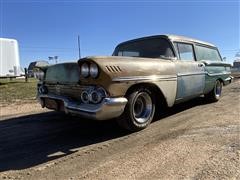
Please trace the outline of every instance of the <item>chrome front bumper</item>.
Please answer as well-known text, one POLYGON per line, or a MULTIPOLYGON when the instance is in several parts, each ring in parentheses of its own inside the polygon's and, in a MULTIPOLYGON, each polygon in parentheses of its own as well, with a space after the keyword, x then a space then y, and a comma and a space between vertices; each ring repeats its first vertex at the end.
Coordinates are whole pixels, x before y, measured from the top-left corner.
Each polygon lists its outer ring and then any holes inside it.
POLYGON ((66 114, 75 114, 88 118, 98 120, 104 120, 111 119, 117 117, 118 117, 123 113, 125 106, 127 102, 127 99, 123 97, 113 98, 104 98, 101 103, 97 104, 87 104, 81 103, 74 101, 72 101, 65 97, 54 95, 44 94, 42 94, 37 96, 43 108, 46 107, 45 104, 45 100, 46 98, 59 101, 63 103, 64 107, 63 108, 66 114))

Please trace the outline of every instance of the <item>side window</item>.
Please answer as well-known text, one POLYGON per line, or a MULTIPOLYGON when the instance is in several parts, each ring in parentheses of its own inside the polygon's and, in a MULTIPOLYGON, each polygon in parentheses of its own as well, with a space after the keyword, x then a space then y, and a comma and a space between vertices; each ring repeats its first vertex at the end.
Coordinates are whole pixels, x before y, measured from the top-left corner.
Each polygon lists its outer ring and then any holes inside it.
POLYGON ((176 47, 178 52, 179 59, 184 60, 190 61, 194 61, 195 60, 194 55, 193 49, 193 45, 184 43, 176 43, 176 47))
POLYGON ((196 54, 197 60, 204 60, 217 61, 221 61, 221 58, 217 50, 217 49, 212 48, 208 47, 200 46, 201 45, 196 45, 196 54))

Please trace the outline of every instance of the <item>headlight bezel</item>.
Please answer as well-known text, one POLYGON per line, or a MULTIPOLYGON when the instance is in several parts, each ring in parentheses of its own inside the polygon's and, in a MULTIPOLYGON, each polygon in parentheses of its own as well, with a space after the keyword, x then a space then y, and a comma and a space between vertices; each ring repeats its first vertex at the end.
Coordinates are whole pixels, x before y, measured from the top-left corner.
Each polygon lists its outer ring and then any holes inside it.
POLYGON ((90 68, 88 63, 86 62, 82 64, 80 69, 81 75, 82 76, 85 78, 89 77, 90 73, 90 68))
POLYGON ((98 104, 102 102, 102 100, 108 96, 106 90, 104 88, 100 87, 96 87, 92 88, 93 87, 85 89, 81 93, 81 101, 85 104, 98 104))
POLYGON ((48 92, 48 88, 44 85, 40 85, 38 88, 38 93, 41 94, 47 94, 48 92))
POLYGON ((99 75, 99 68, 97 64, 95 63, 91 63, 89 67, 89 73, 92 78, 96 79, 99 75))

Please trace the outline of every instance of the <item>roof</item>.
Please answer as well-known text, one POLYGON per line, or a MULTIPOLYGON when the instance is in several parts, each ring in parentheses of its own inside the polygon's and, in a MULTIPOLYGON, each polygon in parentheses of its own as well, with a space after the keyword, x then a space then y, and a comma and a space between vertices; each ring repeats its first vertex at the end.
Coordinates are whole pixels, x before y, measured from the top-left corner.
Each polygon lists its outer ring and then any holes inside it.
POLYGON ((158 35, 148 36, 140 38, 134 39, 127 41, 124 42, 119 44, 119 45, 132 42, 140 40, 148 39, 149 38, 153 38, 164 37, 172 41, 180 41, 184 42, 197 43, 213 47, 217 47, 216 46, 210 43, 203 41, 192 38, 187 37, 183 36, 175 35, 167 34, 163 34, 165 35, 158 35))
POLYGON ((35 61, 30 63, 28 69, 29 70, 31 70, 35 67, 40 66, 45 66, 50 64, 46 61, 42 60, 43 61, 35 61))
POLYGON ((167 35, 163 35, 163 36, 167 36, 170 40, 175 41, 185 41, 192 42, 196 43, 203 44, 210 46, 216 47, 216 46, 210 43, 196 39, 188 37, 176 35, 165 34, 167 35))
POLYGON ((2 38, 0 38, 0 41, 3 42, 3 41, 8 42, 15 42, 16 44, 17 40, 16 39, 2 38))

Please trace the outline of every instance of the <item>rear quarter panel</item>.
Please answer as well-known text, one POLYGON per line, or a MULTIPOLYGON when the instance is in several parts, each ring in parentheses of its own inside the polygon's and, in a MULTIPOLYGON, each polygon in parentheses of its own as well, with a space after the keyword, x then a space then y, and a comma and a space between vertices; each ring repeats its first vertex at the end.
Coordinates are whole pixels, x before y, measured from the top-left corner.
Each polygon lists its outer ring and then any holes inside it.
POLYGON ((204 94, 209 93, 214 87, 216 79, 217 80, 221 80, 222 82, 229 77, 231 73, 230 70, 230 64, 225 63, 221 62, 208 62, 204 61, 205 65, 205 69, 206 73, 205 78, 205 85, 204 94))

